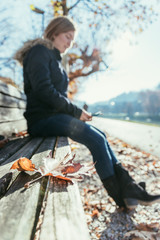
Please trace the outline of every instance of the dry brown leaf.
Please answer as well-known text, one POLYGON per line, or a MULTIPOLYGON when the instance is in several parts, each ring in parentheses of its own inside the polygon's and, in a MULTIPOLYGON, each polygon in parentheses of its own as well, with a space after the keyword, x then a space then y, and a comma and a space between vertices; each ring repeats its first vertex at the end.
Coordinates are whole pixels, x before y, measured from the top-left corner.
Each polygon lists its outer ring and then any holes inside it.
POLYGON ((160 230, 160 223, 155 222, 155 223, 148 224, 142 223, 141 223, 138 225, 136 227, 137 230, 148 231, 156 231, 160 230))
POLYGON ((75 181, 79 181, 83 180, 83 175, 88 175, 89 177, 92 171, 93 173, 94 168, 94 164, 88 164, 84 163, 83 165, 79 163, 74 163, 73 160, 75 156, 74 155, 72 159, 69 158, 70 155, 68 154, 63 158, 59 160, 59 159, 52 158, 52 152, 50 152, 48 157, 42 159, 44 164, 37 169, 36 169, 34 164, 32 164, 31 160, 30 160, 26 158, 21 158, 14 163, 11 168, 12 169, 16 169, 20 171, 32 171, 37 172, 41 174, 41 176, 25 184, 25 187, 28 188, 30 184, 38 180, 44 176, 51 176, 65 180, 74 182, 75 181))
POLYGON ((29 134, 28 133, 27 131, 21 131, 17 133, 15 133, 16 138, 17 137, 23 137, 29 134))
POLYGON ((78 171, 82 166, 80 163, 75 163, 71 166, 68 166, 63 169, 62 172, 64 174, 73 173, 78 171))
POLYGON ((96 209, 95 208, 92 212, 91 217, 98 217, 100 214, 98 210, 96 209))
POLYGON ((133 230, 135 231, 131 231, 125 234, 125 238, 126 237, 132 240, 158 240, 160 239, 159 236, 160 238, 160 233, 155 233, 147 231, 143 231, 133 230))
POLYGON ((4 140, 0 140, 0 149, 4 147, 9 140, 7 139, 2 139, 4 140))
POLYGON ((19 159, 12 165, 11 169, 17 169, 19 171, 35 171, 35 166, 36 165, 32 164, 31 160, 30 160, 27 158, 23 157, 19 159))

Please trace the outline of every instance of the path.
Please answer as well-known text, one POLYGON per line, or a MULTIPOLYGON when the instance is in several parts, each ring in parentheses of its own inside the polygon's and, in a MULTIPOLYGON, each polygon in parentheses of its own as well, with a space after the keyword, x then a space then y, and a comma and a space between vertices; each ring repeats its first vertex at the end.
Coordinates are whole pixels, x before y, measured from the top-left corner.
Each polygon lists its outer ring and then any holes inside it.
POLYGON ((137 123, 134 123, 117 120, 102 118, 97 117, 93 117, 93 120, 91 124, 106 132, 110 135, 118 138, 124 141, 129 144, 154 155, 160 157, 160 127, 156 127, 137 123))

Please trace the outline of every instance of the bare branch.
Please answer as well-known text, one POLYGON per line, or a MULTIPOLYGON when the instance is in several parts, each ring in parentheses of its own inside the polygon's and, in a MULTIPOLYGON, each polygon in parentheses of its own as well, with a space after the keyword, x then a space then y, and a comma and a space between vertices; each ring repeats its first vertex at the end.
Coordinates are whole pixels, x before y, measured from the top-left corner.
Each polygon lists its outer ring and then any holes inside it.
POLYGON ((68 11, 69 11, 78 5, 81 0, 79 0, 69 8, 68 7, 68 11))

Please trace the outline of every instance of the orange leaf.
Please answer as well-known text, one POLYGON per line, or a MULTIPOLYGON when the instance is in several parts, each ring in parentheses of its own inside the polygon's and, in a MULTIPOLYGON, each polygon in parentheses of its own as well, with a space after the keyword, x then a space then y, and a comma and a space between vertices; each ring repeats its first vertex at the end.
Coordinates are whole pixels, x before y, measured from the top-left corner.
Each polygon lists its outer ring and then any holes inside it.
POLYGON ((91 217, 98 217, 99 215, 99 211, 96 209, 95 208, 92 212, 91 217))
POLYGON ((160 224, 156 222, 150 224, 140 223, 140 224, 136 226, 136 230, 137 229, 141 231, 154 231, 154 230, 158 231, 160 228, 160 224))
POLYGON ((69 181, 71 181, 71 179, 66 177, 60 176, 54 176, 57 178, 69 181))
POLYGON ((31 160, 30 160, 27 158, 24 157, 19 159, 12 165, 11 169, 17 169, 19 171, 33 171, 35 170, 35 166, 36 165, 32 164, 31 160))
POLYGON ((28 134, 27 131, 22 131, 17 133, 16 132, 15 136, 18 137, 26 136, 28 134))
POLYGON ((73 164, 73 166, 68 166, 64 168, 62 173, 65 174, 77 172, 82 166, 80 163, 77 163, 73 164))
POLYGON ((51 173, 49 173, 44 176, 51 176, 61 179, 69 181, 71 181, 71 179, 64 176, 56 175, 56 176, 51 173))
POLYGON ((53 174, 51 173, 49 173, 44 176, 53 176, 53 174))

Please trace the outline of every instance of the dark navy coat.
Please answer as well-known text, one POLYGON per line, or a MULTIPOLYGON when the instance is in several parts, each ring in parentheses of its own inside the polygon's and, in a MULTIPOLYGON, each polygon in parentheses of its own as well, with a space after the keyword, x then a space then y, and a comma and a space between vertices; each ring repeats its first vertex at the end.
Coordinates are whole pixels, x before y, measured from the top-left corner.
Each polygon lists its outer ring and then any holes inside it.
POLYGON ((27 120, 29 126, 35 123, 39 120, 48 117, 55 115, 53 114, 63 113, 68 114, 76 118, 80 118, 82 110, 72 103, 67 97, 67 89, 69 80, 65 71, 62 66, 61 62, 61 58, 59 50, 55 49, 50 49, 43 45, 37 44, 30 49, 25 56, 23 60, 24 89, 25 93, 27 97, 27 106, 26 111, 24 115, 27 120))

